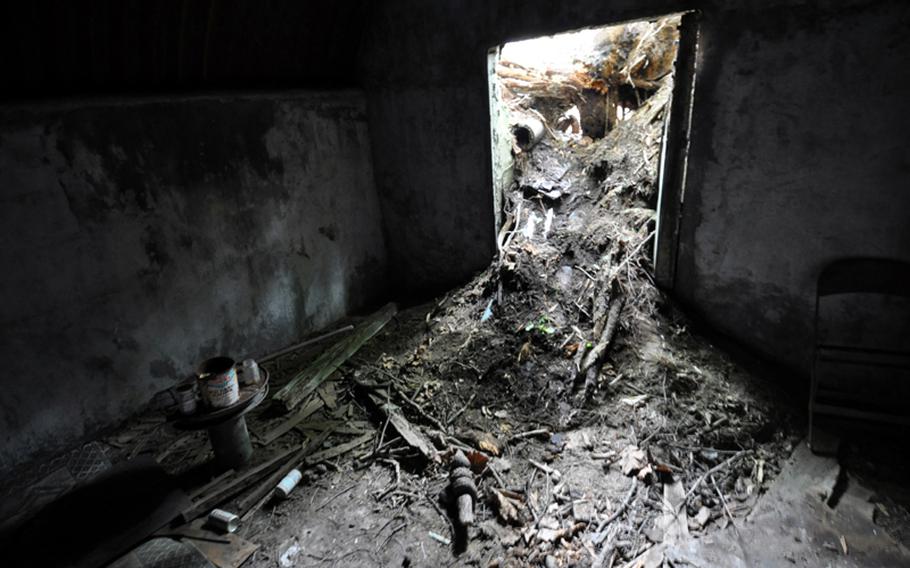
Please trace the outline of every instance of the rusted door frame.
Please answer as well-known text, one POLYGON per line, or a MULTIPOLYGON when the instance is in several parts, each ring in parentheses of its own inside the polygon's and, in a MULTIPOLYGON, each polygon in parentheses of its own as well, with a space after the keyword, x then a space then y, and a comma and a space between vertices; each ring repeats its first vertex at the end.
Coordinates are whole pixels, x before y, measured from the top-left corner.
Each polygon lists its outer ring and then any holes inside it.
POLYGON ((665 126, 658 184, 659 190, 656 235, 654 254, 655 280, 658 286, 668 290, 674 288, 678 248, 680 219, 684 200, 690 129, 695 82, 698 35, 698 12, 688 12, 682 16, 679 31, 679 42, 675 66, 673 93, 665 126))

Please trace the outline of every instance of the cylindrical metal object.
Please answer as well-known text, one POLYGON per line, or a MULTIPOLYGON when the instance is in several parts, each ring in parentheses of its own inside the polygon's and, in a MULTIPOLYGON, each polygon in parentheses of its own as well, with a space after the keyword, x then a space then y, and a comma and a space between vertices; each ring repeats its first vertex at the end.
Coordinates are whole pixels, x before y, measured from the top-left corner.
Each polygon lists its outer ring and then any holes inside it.
POLYGON ((544 123, 535 117, 526 115, 521 115, 511 124, 511 130, 517 145, 521 150, 528 150, 534 146, 542 137, 545 131, 544 123))
POLYGON ((472 526, 474 522, 473 501, 473 497, 469 494, 462 494, 457 499, 457 514, 460 525, 466 527, 472 526))
POLYGON ((175 390, 179 412, 184 415, 190 415, 194 413, 197 407, 196 392, 196 386, 192 383, 185 383, 178 386, 175 390))
POLYGON ((231 512, 219 509, 214 509, 209 514, 207 520, 207 525, 219 532, 224 533, 233 533, 239 528, 241 520, 239 516, 231 512))
POLYGON ((209 428, 208 432, 216 459, 220 465, 226 468, 237 468, 247 463, 252 455, 252 446, 244 416, 238 416, 209 428))
POLYGON ((239 387, 234 359, 222 356, 209 359, 202 363, 198 370, 199 384, 203 399, 211 408, 222 408, 230 406, 239 401, 239 387))
POLYGON ((279 483, 275 489, 275 494, 282 499, 286 499, 302 478, 302 473, 297 469, 292 469, 279 483))
POLYGON ((252 359, 245 359, 242 363, 241 372, 241 380, 243 384, 250 385, 254 385, 259 384, 260 380, 261 380, 259 367, 256 361, 252 359))

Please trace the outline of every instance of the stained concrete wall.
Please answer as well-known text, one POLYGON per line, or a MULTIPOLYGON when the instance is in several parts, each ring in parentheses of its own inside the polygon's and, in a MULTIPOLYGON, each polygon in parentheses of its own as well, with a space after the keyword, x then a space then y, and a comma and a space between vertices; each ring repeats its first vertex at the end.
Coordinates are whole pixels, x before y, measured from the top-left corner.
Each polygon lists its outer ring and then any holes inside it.
POLYGON ((486 50, 502 42, 696 8, 702 12, 689 173, 682 223, 675 295, 710 323, 750 347, 805 373, 811 349, 810 323, 815 279, 826 261, 850 254, 910 258, 910 171, 906 143, 910 40, 907 5, 899 1, 741 1, 715 2, 551 0, 489 2, 480 0, 438 3, 392 0, 377 4, 366 42, 365 66, 378 189, 386 219, 390 258, 405 287, 437 289, 463 280, 490 259, 494 248, 486 74, 486 50))
POLYGON ((386 260, 372 169, 364 99, 357 91, 105 101, 0 109, 0 260, 5 274, 0 282, 0 360, 4 361, 0 409, 2 470, 26 459, 37 451, 59 450, 95 430, 115 423, 191 372, 196 362, 216 354, 261 354, 290 343, 357 308, 383 298, 386 260))
POLYGON ((910 7, 900 2, 863 2, 842 8, 780 7, 751 14, 746 26, 737 12, 705 12, 691 136, 691 160, 682 218, 676 293, 714 325, 748 345, 794 368, 808 371, 814 346, 813 321, 816 282, 823 266, 839 258, 866 256, 910 260, 910 149, 906 141, 910 124, 910 7))

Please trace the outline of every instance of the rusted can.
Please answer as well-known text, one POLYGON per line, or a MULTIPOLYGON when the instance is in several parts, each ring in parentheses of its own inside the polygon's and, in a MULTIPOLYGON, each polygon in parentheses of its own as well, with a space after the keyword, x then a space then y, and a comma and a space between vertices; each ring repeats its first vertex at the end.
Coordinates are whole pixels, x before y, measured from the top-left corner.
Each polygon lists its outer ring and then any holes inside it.
POLYGON ((202 397, 206 404, 213 408, 222 408, 230 406, 239 401, 239 387, 235 365, 235 361, 228 357, 222 356, 209 359, 201 364, 198 371, 198 381, 202 397))
POLYGON ((282 479, 275 489, 275 492, 278 497, 282 499, 286 499, 297 484, 298 484, 302 477, 301 471, 297 469, 293 469, 282 479))
POLYGON ((206 524, 217 531, 223 533, 234 533, 240 526, 240 519, 236 514, 220 509, 213 509, 208 516, 206 524))

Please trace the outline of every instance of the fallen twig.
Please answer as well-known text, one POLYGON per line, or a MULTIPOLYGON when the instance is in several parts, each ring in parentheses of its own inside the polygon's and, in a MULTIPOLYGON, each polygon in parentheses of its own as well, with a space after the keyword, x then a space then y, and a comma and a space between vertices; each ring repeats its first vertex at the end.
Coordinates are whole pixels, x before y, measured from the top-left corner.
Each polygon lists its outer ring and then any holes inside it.
POLYGON ((390 458, 383 458, 378 461, 394 466, 395 479, 394 483, 385 490, 375 497, 378 502, 390 493, 398 489, 400 482, 400 465, 398 461, 390 458))
POLYGON ((425 419, 442 432, 446 433, 446 427, 437 419, 431 415, 418 403, 414 401, 393 385, 388 386, 402 400, 414 409, 421 417, 425 419))
POLYGON ((631 482, 631 486, 625 498, 618 508, 608 517, 599 523, 595 532, 598 533, 602 532, 607 525, 608 525, 621 516, 631 503, 637 492, 638 487, 638 483, 634 477, 631 482))
POLYGON ((376 547, 376 552, 384 548, 396 533, 405 528, 409 524, 405 522, 392 529, 387 537, 376 547))
POLYGON ((735 529, 736 525, 733 516, 729 509, 726 499, 721 491, 714 478, 712 474, 709 478, 717 493, 721 501, 723 509, 728 517, 731 523, 735 529))
POLYGON ((550 432, 548 429, 542 428, 521 433, 515 434, 508 438, 508 442, 513 442, 513 441, 530 437, 540 436, 544 435, 549 436, 550 432))
POLYGON ((336 493, 332 496, 327 499, 322 503, 313 510, 318 511, 322 509, 328 505, 336 499, 352 490, 357 487, 357 483, 355 483, 336 493))
POLYGON ((722 470, 745 455, 748 452, 744 450, 739 452, 706 472, 699 478, 696 481, 687 492, 679 507, 684 507, 688 499, 705 479, 709 476, 722 470))
POLYGON ((616 271, 617 273, 621 270, 624 265, 629 263, 637 254, 645 244, 653 238, 656 232, 657 231, 653 231, 646 237, 641 241, 631 253, 627 254, 621 263, 617 266, 616 271))
POLYGON ((457 411, 447 420, 447 426, 452 425, 457 418, 466 411, 466 410, 476 397, 476 392, 470 396, 468 401, 457 411))

